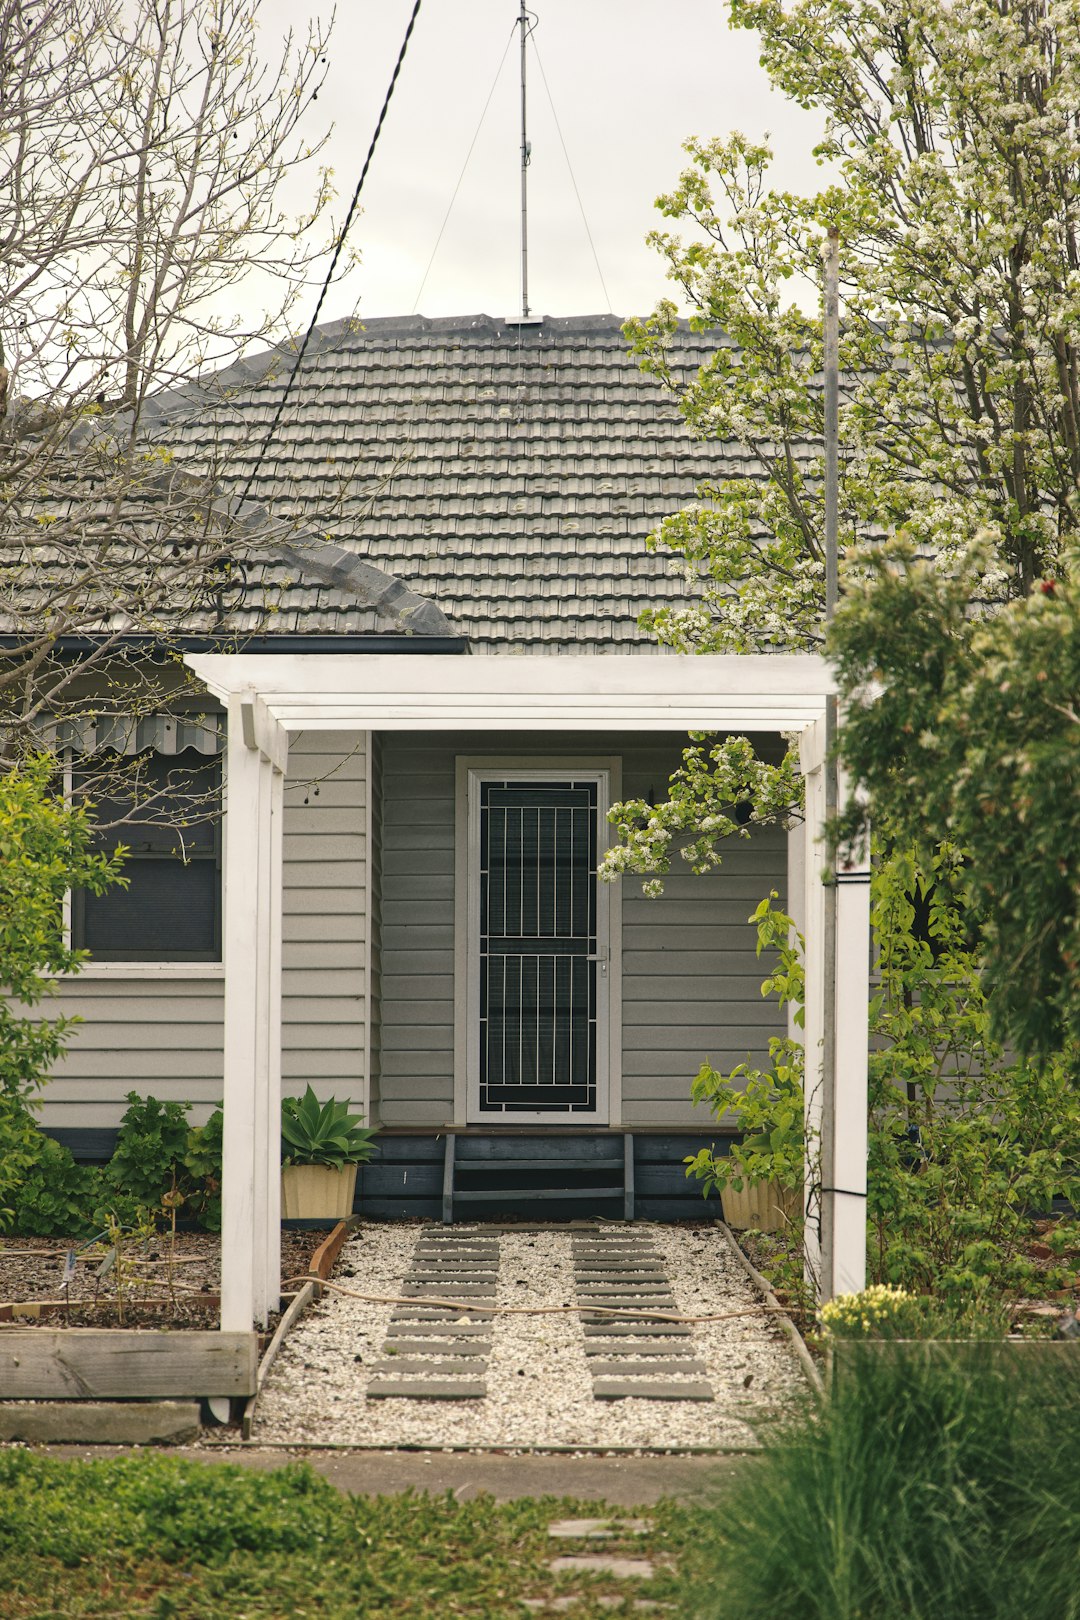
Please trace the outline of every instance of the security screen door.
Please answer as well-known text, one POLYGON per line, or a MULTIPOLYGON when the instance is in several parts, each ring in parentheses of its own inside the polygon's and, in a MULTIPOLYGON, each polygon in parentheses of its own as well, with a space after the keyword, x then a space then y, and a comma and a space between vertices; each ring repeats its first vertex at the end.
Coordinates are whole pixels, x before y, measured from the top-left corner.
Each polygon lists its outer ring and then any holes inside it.
POLYGON ((506 1122, 602 1120, 606 1114, 607 906, 596 877, 600 813, 606 811, 603 774, 521 772, 509 777, 477 772, 471 784, 472 880, 470 975, 470 1119, 492 1123, 501 1116, 506 1122))

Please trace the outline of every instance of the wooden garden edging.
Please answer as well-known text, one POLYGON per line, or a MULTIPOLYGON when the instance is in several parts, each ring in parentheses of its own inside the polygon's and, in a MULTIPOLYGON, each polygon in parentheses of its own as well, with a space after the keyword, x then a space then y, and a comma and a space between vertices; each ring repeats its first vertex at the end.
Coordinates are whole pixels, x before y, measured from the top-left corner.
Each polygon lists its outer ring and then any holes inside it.
POLYGON ((256 1386, 258 1336, 253 1332, 135 1330, 76 1328, 59 1330, 6 1328, 0 1331, 0 1400, 98 1400, 195 1397, 216 1398, 251 1395, 256 1386))

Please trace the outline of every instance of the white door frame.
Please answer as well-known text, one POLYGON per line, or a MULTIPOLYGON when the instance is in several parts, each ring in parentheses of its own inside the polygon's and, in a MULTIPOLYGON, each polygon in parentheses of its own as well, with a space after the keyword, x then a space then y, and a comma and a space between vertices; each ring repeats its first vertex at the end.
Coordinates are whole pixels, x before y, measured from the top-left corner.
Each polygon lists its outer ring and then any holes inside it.
POLYGON ((455 997, 458 1018, 464 1017, 465 1087, 465 1123, 510 1126, 536 1124, 565 1126, 606 1125, 610 1119, 612 990, 612 897, 611 886, 597 881, 596 941, 596 1105, 592 1111, 544 1110, 485 1111, 480 1109, 480 955, 479 948, 480 902, 479 870, 480 792, 483 783, 493 781, 564 782, 569 778, 597 786, 596 827, 598 857, 609 844, 607 814, 611 801, 611 769, 592 760, 554 762, 533 756, 526 761, 465 762, 467 800, 465 810, 467 836, 465 869, 456 876, 456 888, 465 890, 465 930, 456 952, 456 983, 464 982, 464 997, 455 997))

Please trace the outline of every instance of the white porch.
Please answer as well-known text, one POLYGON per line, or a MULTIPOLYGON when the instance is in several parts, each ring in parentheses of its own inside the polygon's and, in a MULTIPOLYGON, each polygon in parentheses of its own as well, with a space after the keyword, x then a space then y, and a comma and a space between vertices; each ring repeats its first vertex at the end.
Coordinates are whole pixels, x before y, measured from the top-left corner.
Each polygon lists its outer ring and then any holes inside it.
POLYGON ((823 1234, 822 1252, 811 1252, 823 1297, 862 1286, 865 1273, 866 1074, 869 926, 865 873, 846 872, 838 890, 834 962, 826 964, 821 826, 824 818, 824 716, 832 685, 826 665, 815 657, 461 656, 422 654, 415 655, 303 655, 191 654, 186 661, 228 709, 224 919, 225 1005, 222 1328, 245 1330, 276 1306, 279 1293, 279 1113, 281 1089, 281 922, 283 789, 291 736, 303 732, 439 731, 556 733, 724 731, 797 734, 807 786, 807 817, 790 864, 792 910, 802 913, 807 935, 807 1106, 809 1127, 821 1144, 821 1204, 810 1209, 808 1244, 823 1234), (834 1031, 835 1063, 821 1063, 826 1024, 834 1031), (832 1007, 825 1005, 829 983, 836 984, 832 1007))

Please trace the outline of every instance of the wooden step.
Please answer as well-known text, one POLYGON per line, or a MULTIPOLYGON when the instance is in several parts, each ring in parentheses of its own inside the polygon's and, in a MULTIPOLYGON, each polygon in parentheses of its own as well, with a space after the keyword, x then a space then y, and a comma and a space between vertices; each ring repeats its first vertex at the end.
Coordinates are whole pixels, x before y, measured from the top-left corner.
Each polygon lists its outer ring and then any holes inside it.
POLYGON ((567 1151, 556 1155, 541 1152, 512 1153, 504 1157, 498 1154, 473 1157, 466 1149, 457 1157, 455 1135, 449 1132, 445 1138, 443 1167, 442 1216, 444 1225, 453 1225, 455 1203, 502 1203, 608 1201, 621 1203, 624 1220, 634 1220, 634 1153, 632 1132, 622 1132, 622 1154, 606 1153, 574 1157, 572 1137, 565 1139, 567 1151), (505 1186, 508 1172, 510 1178, 539 1173, 561 1184, 533 1187, 517 1185, 505 1186), (597 1170, 610 1173, 621 1172, 621 1185, 597 1186, 588 1173, 597 1170), (580 1185, 577 1178, 584 1176, 588 1184, 580 1185), (463 1180, 471 1184, 463 1188, 456 1184, 463 1180))
POLYGON ((605 1198, 622 1200, 624 1196, 623 1187, 607 1187, 465 1189, 455 1188, 453 1194, 454 1202, 551 1200, 572 1200, 588 1198, 605 1198))
POLYGON ((458 1155, 455 1168, 461 1173, 514 1171, 521 1170, 556 1170, 583 1173, 601 1169, 624 1170, 623 1156, 575 1160, 562 1157, 528 1158, 502 1158, 494 1159, 472 1158, 458 1155))

